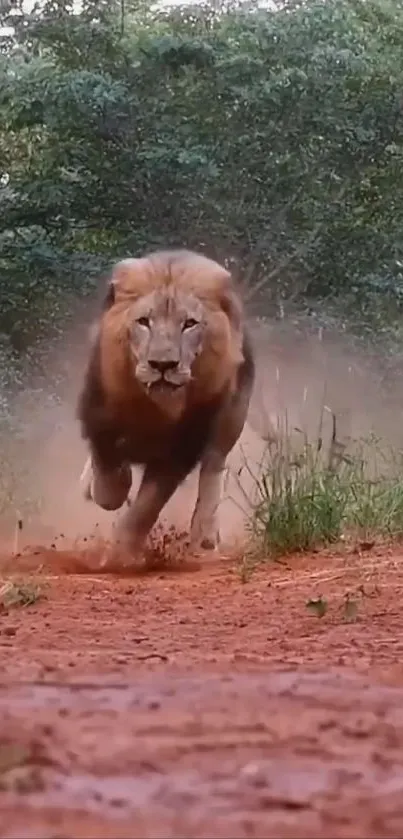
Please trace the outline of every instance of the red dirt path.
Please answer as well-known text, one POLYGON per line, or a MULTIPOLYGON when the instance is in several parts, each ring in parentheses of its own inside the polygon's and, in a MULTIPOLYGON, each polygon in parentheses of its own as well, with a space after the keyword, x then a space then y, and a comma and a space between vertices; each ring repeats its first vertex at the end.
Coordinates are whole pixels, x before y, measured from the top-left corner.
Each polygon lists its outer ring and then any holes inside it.
POLYGON ((294 839, 318 837, 403 837, 403 609, 402 605, 403 557, 386 552, 378 555, 318 556, 265 566, 245 581, 234 560, 206 559, 199 567, 132 577, 65 574, 69 564, 57 565, 57 553, 35 578, 47 595, 30 606, 0 613, 0 837, 44 839, 150 837, 286 837, 294 839), (307 600, 320 594, 328 599, 328 611, 321 619, 306 607, 307 600), (344 607, 347 592, 354 603, 350 613, 344 607))

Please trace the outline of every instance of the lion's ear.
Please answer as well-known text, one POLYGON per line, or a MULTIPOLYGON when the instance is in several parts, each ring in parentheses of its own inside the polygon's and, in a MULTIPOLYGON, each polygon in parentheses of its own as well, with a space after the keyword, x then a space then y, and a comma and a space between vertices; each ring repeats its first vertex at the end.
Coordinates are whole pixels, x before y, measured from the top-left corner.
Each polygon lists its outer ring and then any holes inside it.
POLYGON ((150 269, 149 261, 145 258, 129 258, 119 262, 114 266, 110 277, 107 284, 106 291, 102 299, 102 304, 101 309, 103 313, 107 312, 115 303, 130 298, 141 296, 147 289, 147 285, 150 269))
POLYGON ((238 363, 242 363, 244 359, 243 352, 243 341, 244 311, 242 301, 234 285, 231 275, 229 275, 223 285, 220 296, 220 305, 222 310, 228 318, 231 329, 233 353, 234 360, 238 363))
POLYGON ((227 279, 223 286, 220 296, 220 304, 222 309, 228 318, 232 328, 237 333, 242 331, 243 320, 244 316, 242 301, 233 284, 232 278, 229 274, 227 279))
POLYGON ((110 279, 107 285, 107 289, 102 301, 102 312, 106 312, 114 305, 115 301, 115 287, 112 281, 110 279))
POLYGON ((112 274, 110 285, 112 290, 109 294, 113 294, 113 303, 132 297, 136 297, 140 296, 146 292, 149 283, 150 271, 150 261, 146 258, 128 258, 117 263, 114 267, 112 274))

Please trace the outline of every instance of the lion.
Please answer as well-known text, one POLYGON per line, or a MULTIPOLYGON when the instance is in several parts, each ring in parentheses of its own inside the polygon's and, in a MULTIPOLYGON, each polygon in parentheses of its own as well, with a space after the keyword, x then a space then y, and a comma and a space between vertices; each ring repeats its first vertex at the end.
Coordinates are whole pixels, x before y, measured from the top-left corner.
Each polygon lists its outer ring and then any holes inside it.
POLYGON ((125 259, 114 266, 101 313, 95 325, 77 411, 83 438, 89 446, 89 456, 82 475, 84 496, 105 510, 117 510, 127 502, 125 514, 117 530, 117 540, 132 552, 140 550, 164 507, 177 488, 196 467, 200 466, 197 501, 191 518, 190 539, 192 546, 213 551, 219 544, 218 509, 222 492, 222 480, 227 458, 242 432, 247 416, 255 375, 255 361, 240 294, 227 270, 216 262, 202 255, 185 250, 152 252, 144 257, 125 259), (143 475, 136 498, 129 502, 132 479, 131 466, 143 467, 143 475))

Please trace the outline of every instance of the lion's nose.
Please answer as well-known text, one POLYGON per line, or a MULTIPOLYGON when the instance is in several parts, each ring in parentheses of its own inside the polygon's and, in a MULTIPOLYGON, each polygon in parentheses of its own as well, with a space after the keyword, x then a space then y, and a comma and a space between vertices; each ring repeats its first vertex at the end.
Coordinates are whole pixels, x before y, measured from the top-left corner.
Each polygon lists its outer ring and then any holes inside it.
POLYGON ((169 371, 175 370, 178 366, 179 361, 171 360, 149 360, 149 366, 154 370, 160 372, 158 373, 164 374, 169 371))

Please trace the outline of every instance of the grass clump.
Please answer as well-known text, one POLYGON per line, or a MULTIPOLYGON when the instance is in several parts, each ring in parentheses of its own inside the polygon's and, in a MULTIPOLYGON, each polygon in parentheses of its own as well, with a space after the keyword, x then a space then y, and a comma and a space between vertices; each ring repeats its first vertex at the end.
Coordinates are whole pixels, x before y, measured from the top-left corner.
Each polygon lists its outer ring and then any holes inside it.
POLYGON ((36 584, 29 582, 18 582, 9 580, 0 585, 0 610, 8 611, 12 607, 25 607, 33 604, 43 597, 42 589, 36 584))
POLYGON ((256 480, 257 498, 250 520, 253 547, 259 555, 282 556, 296 552, 312 551, 347 540, 368 541, 380 538, 399 539, 403 534, 403 456, 401 452, 390 452, 375 438, 365 441, 350 441, 343 443, 337 440, 336 417, 331 415, 332 428, 330 439, 325 447, 321 432, 322 421, 317 439, 312 444, 300 429, 293 429, 294 436, 288 432, 287 426, 279 430, 276 440, 270 443, 260 475, 256 480), (295 446, 295 434, 299 440, 295 446))

